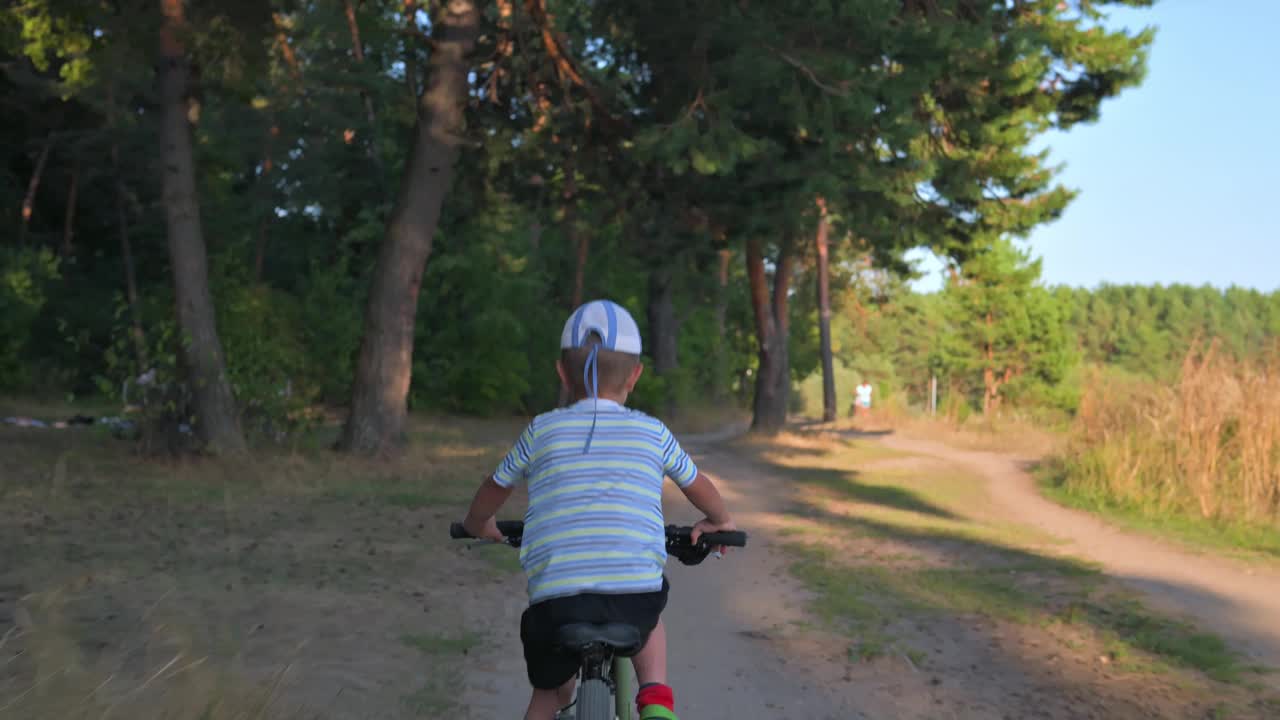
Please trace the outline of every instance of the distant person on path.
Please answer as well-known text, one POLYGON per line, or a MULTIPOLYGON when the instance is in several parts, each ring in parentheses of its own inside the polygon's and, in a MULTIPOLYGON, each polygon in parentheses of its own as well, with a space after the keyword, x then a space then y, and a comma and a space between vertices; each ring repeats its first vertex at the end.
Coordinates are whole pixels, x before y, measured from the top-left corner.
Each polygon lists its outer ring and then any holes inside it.
POLYGON ((869 414, 871 409, 872 404, 873 386, 865 379, 854 389, 855 401, 855 416, 864 416, 869 414))

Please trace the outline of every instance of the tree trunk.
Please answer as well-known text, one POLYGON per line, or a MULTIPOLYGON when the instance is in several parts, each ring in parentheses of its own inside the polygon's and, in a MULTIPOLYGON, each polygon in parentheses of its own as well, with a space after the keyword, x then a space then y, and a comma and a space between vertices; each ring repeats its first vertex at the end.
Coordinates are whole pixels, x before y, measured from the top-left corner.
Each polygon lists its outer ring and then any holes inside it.
POLYGON ((834 422, 837 415, 837 399, 832 351, 829 276, 829 226, 825 202, 819 197, 820 217, 816 237, 818 264, 817 269, 818 275, 817 282, 820 340, 820 353, 823 377, 823 422, 834 422))
POLYGON ((650 271, 648 292, 649 300, 647 309, 652 358, 654 362, 653 371, 659 376, 678 369, 678 337, 679 329, 674 307, 672 275, 670 267, 658 266, 650 271))
POLYGON ((417 33, 417 24, 416 20, 417 8, 417 0, 403 0, 403 15, 406 28, 409 32, 405 39, 404 66, 405 81, 411 101, 411 106, 416 107, 418 100, 418 83, 416 75, 416 53, 414 49, 414 38, 417 33))
POLYGON ((428 61, 426 88, 420 99, 412 146, 375 268, 366 310, 365 325, 354 383, 351 412, 337 447, 348 451, 370 454, 392 453, 400 449, 407 412, 407 397, 410 383, 415 322, 421 279, 463 139, 464 107, 468 97, 469 58, 480 33, 480 11, 472 0, 451 0, 432 21, 434 48, 428 61))
POLYGON ((43 174, 53 142, 53 134, 49 133, 45 141, 37 160, 23 200, 21 212, 21 224, 19 228, 18 245, 24 245, 30 219, 33 213, 34 202, 43 174))
POLYGON ((122 260, 124 266, 126 299, 129 306, 131 323, 130 334, 138 367, 137 372, 141 374, 147 370, 149 365, 149 356, 142 324, 141 310, 138 297, 135 262, 133 258, 126 204, 126 194, 123 181, 120 175, 118 144, 112 143, 111 156, 115 177, 115 201, 122 260))
POLYGON ((747 265, 753 308, 757 324, 759 355, 753 413, 752 430, 765 434, 776 434, 785 426, 790 390, 788 345, 789 327, 787 311, 789 283, 793 260, 788 241, 784 241, 776 265, 771 302, 761 247, 757 239, 747 243, 747 265))
MULTIPOLYGON (((368 125, 367 152, 379 176, 379 186, 382 182, 383 166, 377 146, 377 132, 376 115, 372 99, 366 90, 362 89, 360 93, 365 108, 368 125)), ((354 6, 351 0, 344 0, 344 11, 352 41, 354 59, 358 65, 363 65, 365 57, 354 6)))
MULTIPOLYGON (((672 269, 660 263, 649 272, 647 313, 648 317, 650 350, 655 376, 666 376, 679 368, 678 345, 679 322, 676 317, 673 296, 672 269)), ((663 411, 669 416, 676 409, 676 398, 672 387, 668 386, 665 394, 663 411)))
POLYGON ((263 157, 260 174, 257 180, 257 194, 259 218, 257 223, 253 266, 255 283, 262 283, 265 269, 265 257, 269 239, 271 222, 275 215, 275 209, 272 173, 274 168, 273 153, 273 145, 280 132, 273 112, 269 120, 270 126, 263 144, 263 157))
POLYGON ((136 279, 136 265, 133 257, 127 206, 128 199, 119 159, 119 146, 115 134, 118 128, 115 107, 115 81, 108 84, 108 124, 113 136, 110 152, 114 183, 115 206, 122 261, 124 269, 126 298, 130 313, 130 335, 137 364, 136 374, 144 373, 149 367, 149 354, 144 333, 136 279))
POLYGON ((727 247, 719 250, 719 261, 718 284, 714 316, 716 329, 715 360, 716 369, 714 393, 715 399, 722 399, 727 396, 729 387, 729 376, 726 319, 729 301, 728 286, 728 276, 732 253, 727 247))
POLYGON ((170 259, 173 274, 179 326, 185 336, 184 357, 189 370, 196 416, 196 431, 209 451, 216 453, 245 451, 246 446, 239 424, 234 396, 226 375, 223 351, 217 333, 213 302, 208 283, 206 248, 201 225, 195 178, 195 167, 188 116, 187 96, 190 69, 182 43, 187 31, 182 0, 160 0, 164 20, 161 29, 160 95, 161 99, 161 157, 163 165, 163 192, 170 259))
POLYGON ((513 0, 496 0, 498 15, 496 26, 495 48, 493 58, 493 69, 490 75, 486 92, 486 99, 493 104, 500 104, 499 87, 504 79, 508 76, 509 72, 505 64, 509 63, 514 51, 515 44, 513 28, 514 16, 514 5, 513 0))
POLYGON ((589 257, 590 234, 581 231, 578 225, 577 208, 576 155, 571 151, 566 160, 565 171, 566 175, 564 191, 563 221, 565 237, 577 248, 573 289, 570 306, 571 311, 584 303, 585 270, 589 257))
POLYGON ((78 154, 74 161, 70 179, 65 211, 62 245, 60 251, 63 258, 70 258, 74 253, 75 216, 77 208, 81 170, 81 166, 78 154))
POLYGON ((287 31, 288 25, 284 16, 279 13, 273 13, 273 20, 275 31, 275 40, 292 78, 299 87, 301 83, 301 74, 299 61, 290 43, 287 31))
POLYGON ((990 336, 993 326, 993 314, 989 311, 984 319, 988 334, 984 347, 985 364, 984 371, 984 390, 983 409, 984 415, 988 415, 994 411, 998 398, 998 382, 996 376, 995 362, 993 345, 990 336))
MULTIPOLYGON (((575 156, 571 150, 565 162, 565 185, 562 196, 564 201, 562 222, 566 239, 576 247, 576 255, 574 277, 569 309, 571 313, 584 302, 586 265, 589 258, 590 234, 579 230, 576 216, 577 192, 575 156)), ((558 403, 561 408, 567 406, 572 400, 570 389, 560 384, 558 403)))
POLYGON ((792 240, 785 237, 781 247, 775 271, 772 308, 774 313, 777 331, 775 352, 776 356, 775 395, 778 400, 778 407, 774 410, 779 429, 785 424, 790 398, 789 329, 789 293, 794 264, 792 240))
MULTIPOLYGON (((263 143, 262 171, 258 179, 258 198, 260 214, 256 231, 253 265, 255 282, 261 283, 264 277, 266 252, 270 239, 271 224, 275 217, 274 188, 270 175, 274 168, 274 146, 281 134, 277 115, 273 106, 268 115, 268 131, 263 143)), ((275 44, 279 48, 293 83, 283 83, 284 90, 292 94, 302 93, 302 81, 299 61, 290 43, 289 26, 284 16, 278 12, 272 14, 275 44)))
POLYGON ((574 281, 570 309, 575 309, 585 302, 584 294, 585 290, 585 270, 589 258, 590 242, 590 234, 573 231, 569 236, 577 247, 575 266, 574 281))

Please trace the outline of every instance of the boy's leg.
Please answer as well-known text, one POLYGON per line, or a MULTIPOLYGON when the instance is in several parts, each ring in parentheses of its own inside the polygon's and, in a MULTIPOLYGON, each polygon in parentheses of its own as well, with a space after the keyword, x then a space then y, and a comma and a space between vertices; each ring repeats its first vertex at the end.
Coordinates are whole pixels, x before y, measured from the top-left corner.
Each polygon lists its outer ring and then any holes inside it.
POLYGON ((572 678, 558 689, 548 690, 534 689, 531 698, 530 703, 525 716, 525 720, 554 720, 557 712, 571 703, 576 678, 572 678))
POLYGON ((660 619, 643 647, 632 659, 639 685, 655 683, 667 684, 667 647, 664 623, 660 619))
POLYGON ((643 649, 632 658, 638 681, 637 706, 641 720, 677 720, 674 710, 674 700, 672 690, 667 684, 667 645, 664 625, 660 618, 643 649))

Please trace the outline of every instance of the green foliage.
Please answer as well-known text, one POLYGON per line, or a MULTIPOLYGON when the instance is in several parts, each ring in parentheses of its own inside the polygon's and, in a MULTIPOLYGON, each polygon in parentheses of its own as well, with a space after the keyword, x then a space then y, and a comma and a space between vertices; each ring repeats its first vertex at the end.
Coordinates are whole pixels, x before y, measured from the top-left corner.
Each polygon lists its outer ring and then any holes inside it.
MULTIPOLYGON (((1006 401, 1021 409, 1045 411, 1045 419, 1056 422, 1075 412, 1090 382, 1091 368, 1105 367, 1109 376, 1124 374, 1138 382, 1153 379, 1164 382, 1175 380, 1188 351, 1198 339, 1217 341, 1219 354, 1236 359, 1255 357, 1280 341, 1280 293, 1184 286, 1103 286, 1095 290, 1060 287, 1048 289, 1039 286, 1036 264, 1013 246, 961 266, 962 283, 928 295, 912 292, 903 281, 881 270, 865 270, 861 262, 835 269, 833 340, 842 409, 853 384, 865 377, 874 382, 879 404, 898 397, 907 406, 922 408, 927 403, 929 378, 935 372, 939 380, 940 412, 958 418, 982 407, 986 341, 991 339, 996 366, 1019 368, 999 390, 1006 401), (992 310, 993 327, 985 327, 986 309, 992 310)), ((810 372, 800 384, 806 413, 820 409, 820 378, 810 372)), ((809 332, 803 320, 800 332, 809 332)))
POLYGON ((329 267, 314 262, 298 291, 299 321, 305 347, 311 362, 319 397, 330 402, 343 402, 348 398, 363 322, 361 300, 364 294, 361 284, 354 279, 345 261, 329 267))
MULTIPOLYGON (((525 234, 495 206, 495 212, 456 226, 456 231, 438 239, 439 256, 429 265, 422 284, 435 292, 421 295, 411 401, 412 406, 478 414, 504 413, 544 407, 553 402, 557 382, 554 369, 561 323, 567 311, 547 296, 540 268, 552 259, 530 254, 525 234)), ((491 198, 496 205, 502 198, 491 198)))
POLYGON ((326 355, 320 349, 306 345, 300 304, 295 297, 263 286, 235 285, 220 293, 217 304, 220 334, 227 360, 227 371, 235 393, 250 420, 260 423, 264 429, 275 429, 296 417, 296 413, 318 397, 318 375, 315 360, 326 355))
POLYGON ((1059 288, 1053 292, 1086 361, 1115 366, 1134 373, 1169 380, 1176 375, 1189 348, 1199 340, 1218 339, 1219 351, 1237 359, 1245 358, 1264 350, 1280 336, 1280 294, 1239 288, 1219 289, 1208 286, 1194 287, 1183 285, 1162 286, 1105 285, 1095 290, 1059 288))
POLYGON ((18 52, 27 57, 36 69, 42 71, 55 70, 64 87, 63 93, 68 94, 86 88, 92 82, 94 65, 90 54, 93 44, 85 8, 57 0, 33 0, 16 5, 6 13, 13 13, 7 20, 17 27, 18 52))
POLYGON ((1064 380, 1074 361, 1059 310, 1048 290, 1039 284, 1040 262, 1007 240, 1001 240, 964 263, 953 281, 944 291, 951 328, 943 343, 943 363, 962 374, 961 384, 971 398, 981 398, 980 404, 984 409, 993 407, 1006 397, 1014 401, 1029 394, 1045 395, 1045 389, 1057 386, 1064 380))
MULTIPOLYGON (((955 13, 878 0, 753 2, 556 2, 551 34, 517 2, 508 29, 490 8, 471 90, 463 152, 437 227, 418 302, 411 398, 412 407, 481 414, 541 411, 556 403, 556 339, 573 296, 578 242, 587 241, 584 297, 611 297, 632 309, 648 339, 649 277, 660 271, 671 276, 679 364, 642 380, 633 403, 657 413, 688 402, 748 403, 757 344, 739 245, 756 236, 776 255, 781 240, 810 237, 818 194, 831 206, 838 314, 833 324, 844 383, 870 376, 880 399, 918 403, 934 370, 957 408, 975 403, 978 294, 912 295, 901 285, 902 250, 928 245, 993 278, 1018 264, 980 267, 1002 253, 1000 243, 1059 215, 1071 197, 1032 145, 1041 132, 1096 118, 1101 102, 1140 80, 1150 33, 1109 30, 1100 24, 1105 8, 1144 2, 1100 2, 1065 12, 1050 0, 979 4, 955 13), (578 78, 551 60, 545 37, 557 37, 578 78), (720 250, 737 251, 723 289, 716 268, 720 250), (519 39, 509 55, 500 48, 504 36, 519 39)), ((399 0, 356 2, 364 59, 357 62, 341 4, 231 2, 188 5, 187 46, 200 77, 188 107, 197 158, 197 182, 221 337, 237 398, 249 417, 277 430, 306 403, 346 401, 364 318, 365 292, 409 145, 429 49, 418 21, 399 0)), ((154 64, 159 14, 154 6, 31 0, 0 13, 1 88, 23 112, 0 117, 6 150, 0 168, 0 209, 12 223, 43 147, 52 147, 26 231, 32 247, 55 246, 72 217, 74 247, 58 270, 67 292, 45 291, 4 322, 3 383, 16 363, 36 367, 76 390, 101 377, 112 388, 140 373, 125 323, 122 236, 131 238, 149 360, 168 388, 182 388, 157 172, 154 64), (67 212, 75 169, 84 168, 77 205, 67 212)), ((1010 285, 983 285, 985 297, 1000 308, 1001 361, 1016 370, 1002 392, 1020 403, 1071 408, 1074 356, 1060 326, 1080 329, 1091 316, 1069 297, 1026 284, 1016 270, 1010 285)), ((819 367, 812 274, 802 251, 790 309, 791 376, 806 379, 819 367)), ((1174 334, 1127 332, 1117 339, 1092 326, 1084 355, 1135 363, 1154 346, 1175 354, 1174 334)), ((1280 332, 1280 312, 1271 311, 1265 333, 1252 330, 1253 298, 1233 296, 1231 312, 1182 311, 1239 333, 1241 348, 1280 332)), ((1157 303, 1133 300, 1135 325, 1165 324, 1157 303)))
POLYGON ((0 248, 0 388, 8 390, 21 389, 34 378, 34 359, 26 354, 33 329, 52 289, 51 284, 59 278, 59 262, 49 250, 32 250, 7 248, 0 248))

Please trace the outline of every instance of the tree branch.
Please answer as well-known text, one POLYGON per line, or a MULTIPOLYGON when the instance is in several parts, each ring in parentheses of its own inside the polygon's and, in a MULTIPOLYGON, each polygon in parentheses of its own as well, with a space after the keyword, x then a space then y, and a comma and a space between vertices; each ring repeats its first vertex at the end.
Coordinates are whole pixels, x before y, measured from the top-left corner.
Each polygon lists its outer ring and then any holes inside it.
POLYGON ((828 94, 840 97, 846 97, 850 94, 847 88, 838 88, 823 82, 819 79, 814 71, 796 58, 781 50, 768 45, 765 46, 773 52, 781 59, 788 64, 802 71, 816 87, 828 94))
POLYGON ((525 10, 539 29, 548 56, 551 60, 562 83, 569 85, 575 85, 584 91, 591 105, 605 122, 616 127, 625 127, 629 124, 625 119, 614 115, 610 112, 598 89, 583 76, 574 60, 554 30, 553 19, 546 7, 546 0, 525 0, 525 10))

